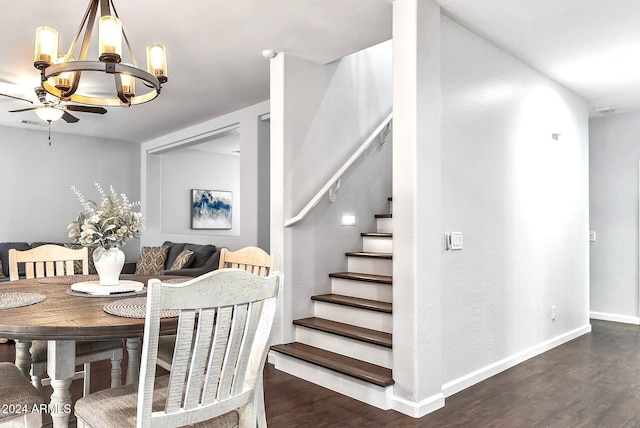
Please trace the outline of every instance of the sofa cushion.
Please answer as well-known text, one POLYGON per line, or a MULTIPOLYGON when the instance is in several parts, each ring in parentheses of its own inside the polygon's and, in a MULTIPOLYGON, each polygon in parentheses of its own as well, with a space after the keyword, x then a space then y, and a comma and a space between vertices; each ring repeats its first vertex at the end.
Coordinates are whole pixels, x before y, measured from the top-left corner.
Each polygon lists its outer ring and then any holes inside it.
POLYGON ((192 244, 186 244, 184 249, 193 251, 192 261, 190 267, 196 268, 204 265, 209 258, 213 255, 216 250, 216 246, 209 244, 204 245, 192 244))
POLYGON ((3 264, 2 266, 2 262, 0 259, 0 278, 4 278, 8 275, 5 275, 3 270, 2 268, 3 264))
POLYGON ((141 256, 137 263, 135 273, 141 275, 158 275, 164 268, 169 248, 169 246, 162 246, 160 247, 143 247, 141 251, 141 256))
POLYGON ((193 260, 193 251, 189 250, 183 250, 176 258, 171 265, 169 269, 172 270, 186 268, 190 266, 193 260))
POLYGON ((170 247, 169 248, 165 265, 165 269, 167 269, 173 264, 177 257, 184 249, 186 243, 174 243, 170 241, 166 241, 161 245, 170 247))
MULTIPOLYGON (((2 264, 2 271, 5 276, 9 276, 9 268, 8 253, 9 249, 15 248, 20 251, 28 250, 32 247, 26 242, 4 242, 0 244, 0 261, 2 264)), ((19 269, 19 273, 24 276, 24 265, 20 263, 19 269)))

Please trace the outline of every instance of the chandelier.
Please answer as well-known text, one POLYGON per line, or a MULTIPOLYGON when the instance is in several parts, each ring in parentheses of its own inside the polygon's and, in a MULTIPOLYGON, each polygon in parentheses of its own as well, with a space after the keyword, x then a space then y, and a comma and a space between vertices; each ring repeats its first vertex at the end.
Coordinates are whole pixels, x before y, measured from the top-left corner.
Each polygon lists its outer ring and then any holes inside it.
POLYGON ((101 106, 131 106, 151 101, 159 95, 162 84, 167 82, 166 48, 160 44, 153 44, 146 47, 147 70, 140 69, 112 0, 91 0, 79 28, 66 54, 58 55, 58 33, 54 28, 43 26, 36 28, 34 67, 41 71, 41 86, 50 94, 65 101, 70 101, 82 104, 101 106), (83 73, 90 76, 94 73, 113 75, 115 87, 106 94, 102 91, 89 91, 80 84, 83 73), (86 60, 97 12, 100 6, 100 15, 98 27, 98 61, 86 60), (122 43, 124 39, 132 64, 122 63, 122 43), (77 61, 74 53, 83 29, 85 29, 77 61), (136 93, 136 80, 140 80, 144 87, 142 93, 136 93))

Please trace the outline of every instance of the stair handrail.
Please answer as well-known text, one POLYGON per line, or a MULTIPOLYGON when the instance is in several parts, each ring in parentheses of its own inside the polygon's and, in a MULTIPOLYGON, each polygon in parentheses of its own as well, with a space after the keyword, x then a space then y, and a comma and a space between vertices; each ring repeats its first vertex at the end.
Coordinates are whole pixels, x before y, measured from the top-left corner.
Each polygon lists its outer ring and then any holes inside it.
POLYGON ((383 129, 391 123, 393 113, 390 113, 372 133, 351 156, 313 197, 300 211, 296 216, 290 218, 285 222, 284 226, 289 227, 294 225, 304 219, 313 208, 317 205, 324 194, 331 191, 334 183, 337 183, 336 187, 339 187, 339 182, 341 177, 348 168, 368 149, 372 142, 383 130, 383 129))

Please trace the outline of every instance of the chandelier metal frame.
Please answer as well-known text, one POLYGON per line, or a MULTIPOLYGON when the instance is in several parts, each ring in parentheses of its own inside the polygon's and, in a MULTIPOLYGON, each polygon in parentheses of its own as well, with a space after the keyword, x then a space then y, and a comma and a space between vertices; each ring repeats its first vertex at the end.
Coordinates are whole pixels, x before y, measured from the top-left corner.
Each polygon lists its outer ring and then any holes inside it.
POLYGON ((98 106, 127 106, 136 105, 148 102, 154 99, 161 93, 162 83, 167 82, 166 65, 163 75, 157 76, 138 67, 138 64, 123 27, 122 32, 123 39, 128 49, 133 65, 123 64, 119 55, 102 55, 99 61, 90 61, 86 59, 99 5, 102 17, 111 15, 110 5, 114 16, 119 19, 118 15, 112 0, 91 0, 79 28, 62 63, 53 63, 35 60, 34 65, 41 73, 41 86, 50 94, 65 101, 98 106), (100 97, 76 92, 83 72, 100 72, 114 75, 116 97, 100 97), (127 93, 123 90, 122 76, 130 76, 140 80, 149 90, 142 94, 138 95, 127 93), (54 79, 64 73, 72 73, 71 84, 67 87, 56 86, 54 79), (73 60, 73 54, 82 33, 83 27, 85 30, 78 60, 73 60))

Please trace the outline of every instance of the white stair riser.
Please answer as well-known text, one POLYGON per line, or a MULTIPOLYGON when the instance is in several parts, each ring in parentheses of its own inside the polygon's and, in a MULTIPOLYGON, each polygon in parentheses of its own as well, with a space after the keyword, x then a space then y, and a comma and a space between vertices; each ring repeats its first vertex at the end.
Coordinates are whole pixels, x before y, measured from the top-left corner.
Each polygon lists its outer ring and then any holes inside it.
POLYGON ((380 233, 392 233, 393 231, 393 225, 392 218, 377 218, 376 220, 377 228, 377 232, 380 233))
POLYGON ((347 256, 348 270, 350 272, 361 273, 365 273, 377 275, 386 275, 391 276, 393 268, 392 267, 392 259, 384 259, 372 257, 361 257, 347 256))
POLYGON ((321 331, 300 326, 295 326, 295 341, 353 358, 388 368, 392 368, 392 349, 368 343, 321 331))
POLYGON ((392 315, 387 313, 352 307, 320 301, 314 301, 314 315, 317 317, 365 328, 372 329, 389 333, 393 331, 392 315))
POLYGON ((363 236, 363 252, 372 252, 393 253, 393 241, 391 237, 381 237, 363 236))
POLYGON ((276 369, 280 370, 323 387, 337 392, 375 407, 385 410, 391 409, 393 394, 393 386, 383 388, 337 372, 276 352, 274 352, 274 360, 276 369))
POLYGON ((338 278, 331 278, 332 293, 353 297, 382 301, 391 303, 393 291, 391 285, 365 281, 360 281, 338 278))

